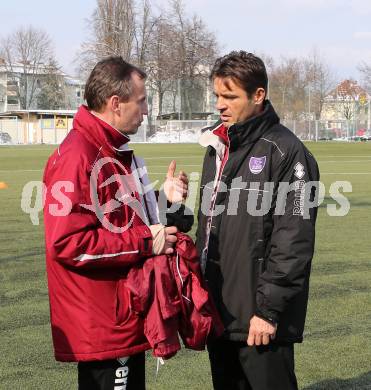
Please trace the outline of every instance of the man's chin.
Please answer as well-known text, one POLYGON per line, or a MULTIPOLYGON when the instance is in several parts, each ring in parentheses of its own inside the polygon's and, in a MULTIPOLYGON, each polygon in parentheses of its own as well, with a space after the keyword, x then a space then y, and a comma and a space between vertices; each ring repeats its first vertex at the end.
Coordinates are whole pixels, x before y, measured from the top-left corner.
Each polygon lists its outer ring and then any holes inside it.
POLYGON ((233 125, 233 123, 227 120, 223 120, 222 118, 222 122, 224 126, 228 128, 233 125))
POLYGON ((135 135, 138 132, 139 126, 133 129, 127 130, 126 128, 123 132, 122 130, 122 133, 129 136, 131 135, 135 135))
POLYGON ((232 125, 232 118, 230 116, 226 116, 220 115, 220 119, 222 122, 224 126, 228 126, 228 127, 232 125))
POLYGON ((138 131, 138 129, 139 127, 136 128, 131 130, 128 134, 133 135, 135 135, 138 131))

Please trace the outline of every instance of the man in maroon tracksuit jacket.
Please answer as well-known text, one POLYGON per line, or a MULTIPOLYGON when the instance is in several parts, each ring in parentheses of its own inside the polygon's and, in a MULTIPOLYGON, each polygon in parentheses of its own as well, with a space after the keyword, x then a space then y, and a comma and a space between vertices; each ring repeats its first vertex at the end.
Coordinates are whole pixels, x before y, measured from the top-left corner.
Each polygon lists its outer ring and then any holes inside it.
MULTIPOLYGON (((146 75, 143 71, 127 63, 120 57, 111 57, 101 61, 95 66, 86 83, 85 94, 87 105, 80 108, 75 117, 72 130, 60 146, 49 159, 45 170, 44 181, 46 187, 44 213, 47 269, 52 331, 56 359, 60 361, 78 362, 79 390, 111 389, 116 390, 145 389, 144 371, 144 351, 150 348, 143 331, 143 319, 131 311, 128 304, 128 291, 126 287, 126 276, 131 266, 143 261, 154 254, 172 253, 177 231, 175 226, 166 227, 158 223, 157 213, 150 213, 154 193, 144 194, 146 174, 136 169, 140 165, 127 144, 130 134, 135 134, 148 110, 144 83, 146 75)), ((174 178, 175 162, 170 165, 164 188, 167 199, 172 202, 181 200, 187 196, 188 178, 183 172, 174 178)))

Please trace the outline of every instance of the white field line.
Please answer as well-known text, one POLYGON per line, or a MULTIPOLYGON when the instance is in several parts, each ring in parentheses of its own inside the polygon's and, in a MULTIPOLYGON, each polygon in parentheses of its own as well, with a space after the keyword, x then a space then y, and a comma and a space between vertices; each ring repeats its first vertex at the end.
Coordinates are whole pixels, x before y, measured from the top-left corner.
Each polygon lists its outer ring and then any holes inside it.
MULTIPOLYGON (((145 157, 141 156, 145 161, 150 160, 167 159, 177 159, 194 158, 202 158, 202 160, 204 156, 202 155, 189 155, 185 156, 170 156, 152 157, 145 157)), ((369 155, 368 157, 370 157, 369 155)))
MULTIPOLYGON (((371 175, 371 172, 320 172, 321 175, 371 175)), ((8 173, 27 172, 42 172, 43 170, 44 169, 41 169, 37 170, 0 170, 0 173, 8 173)), ((150 171, 148 172, 150 176, 153 175, 161 175, 166 173, 166 169, 161 172, 156 172, 150 171)), ((195 165, 193 166, 197 166, 199 165, 195 165)), ((166 167, 168 166, 164 166, 162 167, 166 167)), ((201 171, 196 171, 199 172, 201 171)))
MULTIPOLYGON (((26 172, 40 172, 44 171, 43 169, 40 169, 36 170, 0 170, 0 173, 9 173, 26 172)), ((148 171, 149 175, 158 174, 166 174, 167 170, 165 169, 161 172, 156 172, 148 171)), ((162 167, 167 168, 167 166, 159 166, 162 167)), ((195 165, 193 166, 197 166, 199 165, 195 165)))
POLYGON ((322 163, 356 163, 371 162, 371 160, 317 160, 317 162, 322 163))
MULTIPOLYGON (((346 173, 348 172, 341 172, 337 173, 333 172, 320 172, 321 177, 323 175, 371 175, 371 172, 355 172, 357 173, 352 172, 346 173)), ((161 172, 155 172, 149 171, 149 176, 154 175, 162 175, 166 174, 166 172, 165 170, 161 172)), ((200 173, 200 171, 196 171, 199 173, 200 173)))
MULTIPOLYGON (((17 152, 20 151, 49 151, 50 149, 46 147, 47 148, 24 148, 20 146, 19 149, 17 146, 17 152)), ((0 150, 14 151, 13 147, 17 145, 1 145, 1 146, 0 150)), ((55 150, 58 146, 59 145, 54 145, 55 150)))
MULTIPOLYGON (((149 177, 153 176, 154 175, 162 175, 166 176, 166 172, 167 173, 165 170, 161 172, 149 172, 149 177)), ((201 171, 195 171, 193 172, 201 173, 201 171)), ((188 175, 191 172, 187 172, 188 175)))
MULTIPOLYGON (((0 173, 8 173, 27 172, 41 172, 45 170, 43 169, 27 169, 23 170, 0 170, 0 173)), ((151 174, 161 174, 165 172, 166 174, 166 170, 164 169, 164 171, 162 172, 153 172, 150 170, 148 170, 148 173, 151 174)), ((153 167, 160 168, 168 168, 168 166, 166 165, 157 165, 155 166, 151 166, 153 167)), ((199 164, 195 165, 189 164, 191 165, 183 165, 181 166, 192 167, 200 167, 200 165, 199 164)), ((148 169, 148 166, 147 167, 148 169)))
POLYGON ((31 169, 27 170, 27 169, 25 170, 0 170, 1 173, 14 172, 40 172, 44 170, 45 169, 31 169))
MULTIPOLYGON (((178 164, 177 169, 180 169, 182 167, 201 167, 201 164, 178 164)), ((147 165, 147 170, 150 172, 150 170, 148 168, 166 168, 164 167, 168 168, 168 165, 147 165)))
MULTIPOLYGON (((149 160, 166 159, 170 159, 197 158, 203 158, 205 154, 201 154, 199 155, 195 155, 175 156, 166 156, 152 157, 148 157, 140 156, 145 160, 149 160)), ((48 147, 44 149, 39 148, 20 148, 16 151, 49 151, 48 147)), ((0 147, 0 150, 6 150, 13 151, 13 149, 11 148, 5 148, 1 149, 0 147)), ((57 145, 55 145, 55 149, 57 149, 57 145)), ((352 157, 354 156, 350 156, 348 157, 352 157)), ((361 157, 363 156, 358 156, 361 157)), ((366 156, 369 157, 371 156, 366 156)))
MULTIPOLYGON (((12 172, 37 172, 45 170, 43 169, 23 169, 25 170, 19 169, 21 170, 0 170, 1 173, 12 172)), ((201 167, 201 164, 180 164, 182 165, 177 168, 186 167, 201 167)), ((166 168, 169 166, 167 165, 149 165, 151 166, 147 166, 147 168, 166 168)), ((363 162, 361 161, 342 161, 345 162, 363 162)), ((148 170, 150 174, 158 174, 148 170)), ((336 162, 334 161, 325 161, 328 162, 336 162)), ((365 174, 363 173, 354 173, 357 174, 365 174)), ((336 173, 330 173, 333 174, 338 174, 336 173)), ((321 162, 325 162, 323 161, 318 161, 321 162)), ((367 160, 370 161, 371 163, 371 160, 367 160)), ((338 173, 341 174, 343 173, 338 173)), ((353 173, 348 173, 351 174, 353 173)))
MULTIPOLYGON (((142 157, 146 160, 167 159, 184 158, 195 158, 199 157, 203 158, 203 154, 199 154, 201 155, 196 155, 176 156, 172 156, 150 157, 146 157, 140 156, 142 157)), ((49 148, 31 148, 27 147, 27 148, 20 146, 18 150, 16 151, 49 151, 49 148)), ((341 159, 345 156, 339 155, 321 155, 322 158, 337 158, 341 159)), ((371 156, 371 155, 347 155, 344 157, 348 157, 352 158, 354 157, 361 158, 370 158, 371 156)), ((13 151, 13 148, 11 148, 7 147, 9 145, 4 145, 5 147, 0 149, 1 150, 9 150, 13 151)), ((50 145, 52 146, 56 149, 59 145, 50 145)), ((10 146, 14 146, 16 145, 12 145, 10 146)), ((148 144, 151 145, 153 144, 148 144)))
MULTIPOLYGON (((365 157, 366 158, 370 158, 371 156, 371 155, 347 155, 344 157, 348 157, 352 158, 354 157, 361 158, 365 157)), ((334 158, 339 157, 337 158, 342 158, 345 156, 339 155, 321 155, 321 157, 328 158, 334 158)))
MULTIPOLYGON (((317 160, 318 163, 340 163, 338 162, 345 163, 356 163, 371 162, 371 158, 370 160, 317 160)), ((194 166, 200 166, 201 164, 201 163, 199 164, 180 164, 178 165, 191 167, 194 166)), ((149 165, 147 166, 156 167, 165 167, 165 165, 149 165)), ((143 160, 147 160, 149 159, 145 159, 143 160)))
MULTIPOLYGON (((344 157, 342 156, 322 156, 320 157, 330 158, 339 157, 339 160, 317 160, 317 162, 360 162, 371 161, 371 155, 366 155, 368 156, 345 156, 348 157, 369 158, 369 160, 349 160, 351 161, 345 160, 340 160, 344 157)), ((190 155, 188 156, 169 156, 163 157, 165 156, 159 157, 145 157, 141 156, 145 161, 149 160, 170 159, 178 159, 195 158, 199 158, 203 159, 203 155, 190 155)))
MULTIPOLYGON (((355 172, 357 173, 351 172, 338 172, 340 173, 332 172, 320 172, 321 177, 323 175, 371 175, 371 172, 355 172)), ((166 174, 166 171, 159 172, 155 172, 149 171, 149 176, 154 175, 162 175, 166 174)), ((196 171, 199 173, 200 173, 200 171, 196 171)))
POLYGON ((371 172, 355 172, 357 173, 351 172, 320 172, 320 176, 325 175, 371 175, 371 172))

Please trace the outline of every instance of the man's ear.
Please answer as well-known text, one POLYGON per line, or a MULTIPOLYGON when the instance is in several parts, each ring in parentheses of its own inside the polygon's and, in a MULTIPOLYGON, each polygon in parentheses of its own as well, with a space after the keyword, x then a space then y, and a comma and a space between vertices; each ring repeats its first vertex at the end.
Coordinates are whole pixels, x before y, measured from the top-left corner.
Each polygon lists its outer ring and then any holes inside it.
POLYGON ((109 106, 112 111, 116 112, 120 109, 119 105, 120 101, 119 97, 116 95, 114 95, 110 97, 107 102, 107 106, 109 106))
POLYGON ((266 95, 264 88, 258 88, 255 93, 254 99, 254 103, 257 105, 259 105, 263 103, 266 95))

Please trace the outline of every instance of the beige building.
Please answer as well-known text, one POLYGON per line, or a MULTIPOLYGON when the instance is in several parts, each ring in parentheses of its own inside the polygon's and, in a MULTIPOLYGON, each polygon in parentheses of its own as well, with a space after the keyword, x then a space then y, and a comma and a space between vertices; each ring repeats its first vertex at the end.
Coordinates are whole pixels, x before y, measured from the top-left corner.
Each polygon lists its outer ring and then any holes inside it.
POLYGON ((0 132, 8 133, 13 144, 60 144, 72 127, 73 117, 76 112, 75 110, 15 110, 1 113, 0 114, 0 132))
POLYGON ((370 129, 370 95, 360 86, 353 80, 344 80, 332 91, 325 97, 321 113, 320 119, 326 123, 328 129, 334 129, 344 131, 345 127, 353 134, 362 129, 370 129))
POLYGON ((23 109, 18 93, 21 84, 27 81, 28 85, 34 85, 34 87, 28 89, 27 97, 26 101, 33 100, 27 108, 36 110, 37 109, 55 108, 62 109, 77 109, 83 102, 84 82, 76 78, 71 77, 60 71, 57 75, 59 82, 59 88, 63 97, 58 107, 39 106, 38 98, 45 84, 45 79, 50 71, 49 67, 40 63, 36 72, 31 65, 25 67, 20 63, 16 63, 11 66, 7 65, 4 59, 0 58, 0 113, 23 109), (34 96, 30 98, 31 93, 34 96))

